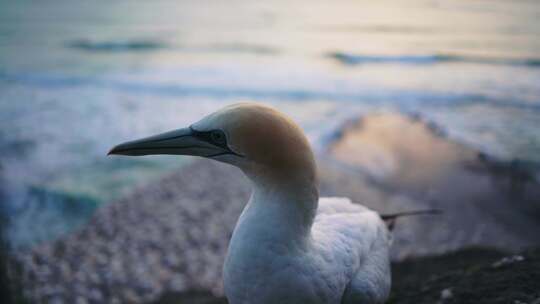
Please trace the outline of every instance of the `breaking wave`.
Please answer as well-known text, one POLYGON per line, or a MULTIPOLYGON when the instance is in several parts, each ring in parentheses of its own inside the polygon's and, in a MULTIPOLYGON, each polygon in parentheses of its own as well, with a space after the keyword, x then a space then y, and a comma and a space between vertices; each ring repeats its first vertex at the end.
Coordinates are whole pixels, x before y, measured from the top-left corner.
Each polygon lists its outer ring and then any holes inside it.
POLYGON ((473 63, 484 64, 507 65, 525 66, 532 67, 540 67, 540 58, 500 58, 492 57, 470 56, 443 54, 413 55, 359 55, 340 52, 334 52, 327 55, 343 64, 348 65, 377 64, 398 64, 419 65, 423 65, 443 63, 473 63))
POLYGON ((166 48, 168 46, 163 43, 158 41, 148 40, 139 40, 117 41, 93 41, 85 39, 80 39, 72 41, 66 43, 67 47, 80 50, 91 52, 119 52, 142 51, 149 51, 166 48))

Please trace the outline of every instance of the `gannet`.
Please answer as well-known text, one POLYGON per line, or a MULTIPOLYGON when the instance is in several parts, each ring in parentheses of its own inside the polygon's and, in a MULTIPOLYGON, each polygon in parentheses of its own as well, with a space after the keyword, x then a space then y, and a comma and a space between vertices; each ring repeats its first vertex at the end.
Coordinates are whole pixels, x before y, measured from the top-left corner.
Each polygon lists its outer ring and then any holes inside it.
POLYGON ((207 116, 188 127, 117 145, 108 153, 133 156, 160 154, 187 155, 199 156, 230 164, 241 169, 252 183, 252 195, 239 218, 231 238, 223 269, 224 291, 230 304, 323 304, 383 303, 388 297, 391 285, 389 254, 391 234, 384 220, 394 220, 394 216, 381 217, 378 213, 358 204, 354 204, 347 198, 331 198, 319 197, 317 173, 315 158, 309 143, 301 128, 285 115, 270 107, 253 103, 242 103, 228 106, 207 116))

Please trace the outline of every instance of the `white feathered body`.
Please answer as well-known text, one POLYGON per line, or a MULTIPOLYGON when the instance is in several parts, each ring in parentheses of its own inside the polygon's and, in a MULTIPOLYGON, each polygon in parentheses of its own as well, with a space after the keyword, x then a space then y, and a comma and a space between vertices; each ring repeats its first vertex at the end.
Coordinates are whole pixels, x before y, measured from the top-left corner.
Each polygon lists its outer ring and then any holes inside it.
POLYGON ((235 229, 230 245, 224 268, 224 282, 226 295, 231 304, 296 304, 300 303, 321 304, 383 303, 390 292, 390 269, 388 252, 390 243, 390 234, 378 214, 361 205, 353 204, 347 198, 321 198, 314 221, 307 231, 305 225, 301 225, 303 214, 296 204, 286 204, 268 201, 259 203, 253 196, 241 216, 235 229))

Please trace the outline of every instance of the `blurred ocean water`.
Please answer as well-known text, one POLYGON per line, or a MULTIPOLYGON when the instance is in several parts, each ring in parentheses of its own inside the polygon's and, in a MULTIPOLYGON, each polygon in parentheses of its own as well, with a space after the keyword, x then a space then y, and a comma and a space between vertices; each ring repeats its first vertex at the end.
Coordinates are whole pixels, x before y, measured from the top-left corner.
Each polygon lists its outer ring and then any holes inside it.
POLYGON ((115 198, 137 185, 159 177, 185 163, 186 157, 152 157, 132 159, 106 158, 107 150, 118 142, 184 126, 226 104, 244 100, 255 100, 268 103, 288 113, 304 127, 316 149, 324 148, 326 138, 351 117, 373 112, 390 111, 419 114, 436 123, 454 139, 504 160, 519 159, 540 163, 540 3, 533 1, 352 1, 153 1, 149 2, 117 1, 79 2, 57 0, 44 2, 22 1, 0 1, 0 185, 3 210, 11 215, 11 236, 15 245, 27 245, 58 236, 82 224, 99 204, 115 198))

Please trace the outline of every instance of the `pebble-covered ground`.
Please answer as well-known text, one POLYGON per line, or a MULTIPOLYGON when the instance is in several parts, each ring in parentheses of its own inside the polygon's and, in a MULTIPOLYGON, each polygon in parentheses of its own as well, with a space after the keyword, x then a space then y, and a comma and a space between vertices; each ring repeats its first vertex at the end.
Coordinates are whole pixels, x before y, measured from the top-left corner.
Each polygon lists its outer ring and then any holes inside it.
POLYGON ((165 291, 206 290, 221 294, 221 270, 224 254, 236 219, 249 196, 249 188, 243 176, 232 167, 201 161, 192 164, 176 174, 164 178, 158 182, 138 189, 126 198, 101 208, 84 228, 64 239, 41 246, 21 256, 27 283, 27 292, 31 299, 51 303, 141 303, 155 300, 165 291))
MULTIPOLYGON (((34 303, 147 303, 162 299, 163 303, 168 303, 164 295, 182 294, 183 303, 202 303, 222 294, 221 269, 228 242, 235 223, 250 194, 249 184, 238 169, 206 160, 197 160, 171 175, 137 189, 122 199, 100 208, 86 226, 67 237, 32 249, 17 255, 23 269, 22 276, 25 292, 34 303)), ((520 234, 507 228, 507 223, 501 223, 490 212, 484 212, 476 204, 440 205, 447 200, 433 201, 394 189, 357 170, 351 170, 352 165, 337 161, 330 156, 320 156, 321 194, 327 196, 346 196, 383 213, 432 207, 442 208, 445 213, 439 216, 426 216, 400 219, 396 227, 392 256, 395 261, 406 257, 446 252, 470 245, 486 245, 514 251, 533 244, 530 235, 520 234)))

